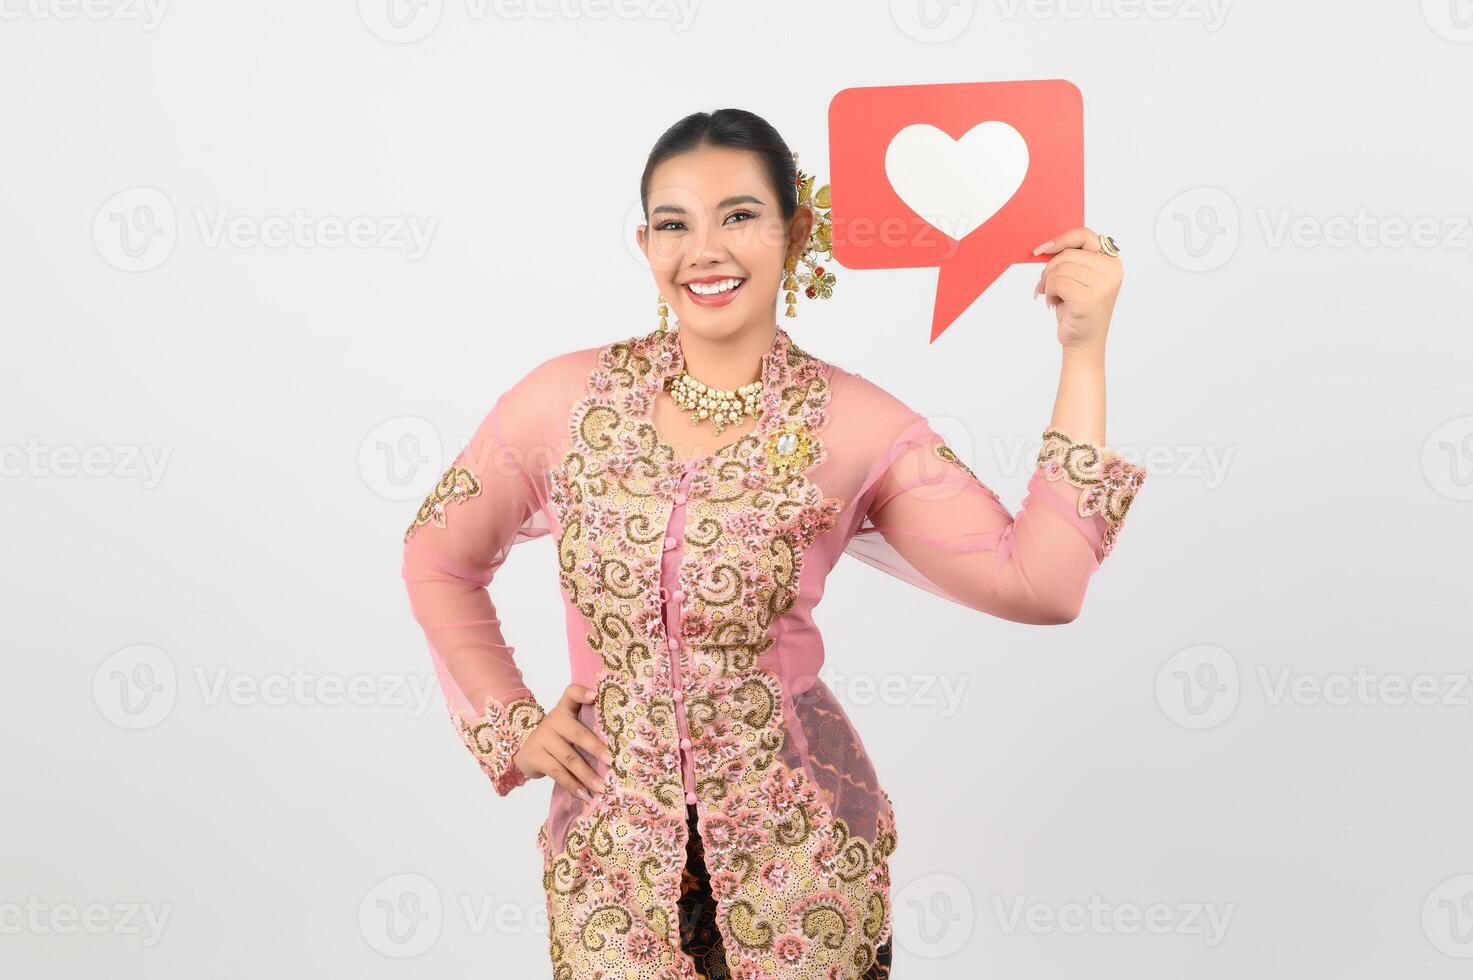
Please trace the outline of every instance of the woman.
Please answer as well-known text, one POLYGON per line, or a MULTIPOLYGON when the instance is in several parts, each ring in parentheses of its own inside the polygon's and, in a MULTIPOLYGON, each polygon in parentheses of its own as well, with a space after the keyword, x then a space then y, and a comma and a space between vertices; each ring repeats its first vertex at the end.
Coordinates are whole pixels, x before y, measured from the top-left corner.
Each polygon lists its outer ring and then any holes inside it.
POLYGON ((637 232, 662 296, 658 328, 545 360, 501 396, 406 530, 403 575, 458 730, 499 794, 543 775, 555 781, 548 820, 539 830, 556 978, 864 978, 889 976, 891 928, 887 858, 897 845, 890 802, 833 694, 817 677, 824 648, 811 616, 829 570, 844 551, 953 601, 1017 622, 1058 625, 1076 618, 1089 579, 1109 550, 1145 473, 1104 448, 1103 345, 1122 270, 1112 243, 1083 228, 1061 235, 1035 253, 1051 255, 1037 286, 1055 312, 1064 358, 1056 405, 1026 497, 1015 518, 919 414, 874 384, 798 347, 774 317, 780 286, 793 316, 798 261, 815 296, 833 284, 813 256, 828 249, 828 220, 807 203, 812 186, 777 133, 755 114, 732 109, 683 118, 652 149, 640 186, 647 222, 637 232), (513 544, 546 534, 556 542, 573 680, 549 712, 524 685, 485 588, 513 544))

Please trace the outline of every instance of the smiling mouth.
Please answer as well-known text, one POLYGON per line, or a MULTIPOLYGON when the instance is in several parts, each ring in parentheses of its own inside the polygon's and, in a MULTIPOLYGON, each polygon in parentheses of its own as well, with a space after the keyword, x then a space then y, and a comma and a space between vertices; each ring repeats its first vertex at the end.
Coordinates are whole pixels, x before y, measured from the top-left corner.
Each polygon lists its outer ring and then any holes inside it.
POLYGON ((727 296, 739 290, 746 280, 740 277, 729 277, 729 278, 713 282, 701 283, 684 283, 683 288, 689 293, 696 297, 703 298, 713 298, 727 296))

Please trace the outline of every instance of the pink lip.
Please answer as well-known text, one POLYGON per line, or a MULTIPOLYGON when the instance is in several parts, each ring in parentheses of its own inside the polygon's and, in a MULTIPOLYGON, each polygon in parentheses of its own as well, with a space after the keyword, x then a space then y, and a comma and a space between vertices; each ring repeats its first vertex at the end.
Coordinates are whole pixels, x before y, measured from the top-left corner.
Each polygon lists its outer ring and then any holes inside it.
POLYGON ((718 294, 707 296, 699 295, 688 288, 690 283, 711 283, 739 277, 718 275, 698 278, 690 280, 682 284, 682 288, 688 298, 698 305, 709 308, 725 306, 734 300, 737 295, 745 285, 747 281, 744 277, 737 287, 718 294))

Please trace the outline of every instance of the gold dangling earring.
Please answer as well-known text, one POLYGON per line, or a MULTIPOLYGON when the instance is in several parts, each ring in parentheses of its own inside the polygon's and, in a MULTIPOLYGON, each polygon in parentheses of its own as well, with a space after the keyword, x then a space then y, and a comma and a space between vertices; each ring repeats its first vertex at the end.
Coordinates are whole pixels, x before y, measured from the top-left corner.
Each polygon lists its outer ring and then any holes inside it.
POLYGON ((826 254, 832 260, 831 192, 830 185, 816 186, 816 176, 804 172, 798 168, 798 154, 793 154, 798 205, 808 207, 814 211, 815 220, 802 253, 789 258, 786 266, 787 274, 782 287, 786 290, 787 317, 795 317, 797 291, 801 288, 805 296, 811 299, 826 299, 831 297, 836 277, 819 264, 819 257, 826 254), (800 259, 808 269, 800 279, 795 274, 800 259))
POLYGON ((657 296, 659 321, 658 330, 665 333, 668 329, 667 314, 668 316, 668 306, 661 291, 657 296))
POLYGON ((785 292, 785 300, 787 307, 785 317, 796 317, 796 291, 799 285, 795 274, 797 262, 797 255, 789 257, 785 265, 786 275, 783 284, 785 292))

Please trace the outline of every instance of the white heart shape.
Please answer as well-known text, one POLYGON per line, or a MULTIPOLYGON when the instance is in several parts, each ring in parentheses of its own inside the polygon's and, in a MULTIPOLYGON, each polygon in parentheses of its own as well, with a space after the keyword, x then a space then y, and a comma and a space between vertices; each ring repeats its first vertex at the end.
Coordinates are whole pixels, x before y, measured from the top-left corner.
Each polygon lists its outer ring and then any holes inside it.
POLYGON ((889 182, 903 202, 933 227, 954 239, 961 240, 997 213, 1018 190, 1028 170, 1029 158, 1027 143, 1016 129, 1005 122, 993 120, 976 124, 958 141, 930 124, 912 124, 896 133, 885 152, 885 168, 889 182))

